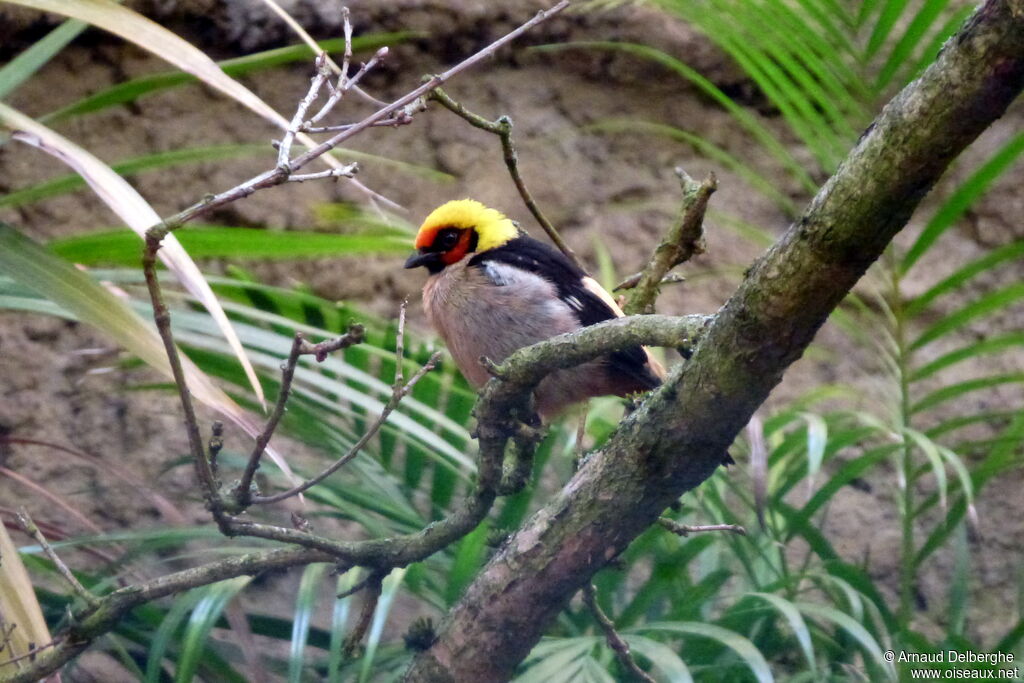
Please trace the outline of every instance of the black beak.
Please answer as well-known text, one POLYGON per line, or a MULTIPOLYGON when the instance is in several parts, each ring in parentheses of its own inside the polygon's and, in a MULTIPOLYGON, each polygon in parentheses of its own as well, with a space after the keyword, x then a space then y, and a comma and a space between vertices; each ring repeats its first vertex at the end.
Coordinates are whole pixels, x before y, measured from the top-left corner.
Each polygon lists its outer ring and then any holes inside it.
POLYGON ((437 252, 414 252, 407 260, 404 265, 404 268, 409 269, 423 266, 434 272, 434 269, 441 265, 441 253, 437 252))

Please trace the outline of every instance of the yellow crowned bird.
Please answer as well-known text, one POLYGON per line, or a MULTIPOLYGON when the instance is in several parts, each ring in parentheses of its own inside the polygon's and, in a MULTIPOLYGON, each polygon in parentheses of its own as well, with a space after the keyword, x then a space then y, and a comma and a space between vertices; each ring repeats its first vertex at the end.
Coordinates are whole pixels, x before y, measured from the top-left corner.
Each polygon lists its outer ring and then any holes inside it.
MULTIPOLYGON (((458 367, 471 384, 479 389, 490 376, 480 362, 481 355, 499 363, 516 350, 551 337, 624 315, 609 293, 558 250, 527 235, 500 212, 471 199, 449 201, 427 215, 415 239, 416 252, 405 262, 405 268, 425 267, 430 274, 423 290, 423 302, 428 318, 447 345, 458 367)), ((665 375, 662 367, 643 346, 614 352, 575 368, 555 371, 545 378, 535 391, 536 409, 546 422, 571 405, 596 396, 632 394, 657 387, 665 375)))

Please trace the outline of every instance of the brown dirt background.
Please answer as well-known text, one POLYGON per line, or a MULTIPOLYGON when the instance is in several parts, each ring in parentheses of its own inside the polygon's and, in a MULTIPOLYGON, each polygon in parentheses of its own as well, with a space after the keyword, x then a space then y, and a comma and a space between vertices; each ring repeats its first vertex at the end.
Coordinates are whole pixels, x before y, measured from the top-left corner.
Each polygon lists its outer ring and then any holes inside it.
MULTIPOLYGON (((595 235, 610 248, 620 274, 637 271, 673 214, 679 192, 672 168, 680 164, 695 178, 714 170, 720 182, 713 204, 779 234, 787 219, 739 179, 678 144, 639 135, 598 136, 582 133, 579 126, 609 118, 637 117, 697 132, 775 178, 799 204, 806 200, 767 160, 751 154, 748 141, 728 116, 663 69, 627 56, 581 51, 541 54, 523 49, 529 44, 593 39, 646 42, 681 57, 748 105, 764 105, 751 85, 704 37, 641 6, 559 17, 446 88, 455 98, 486 117, 507 114, 513 119, 523 173, 538 202, 580 255, 593 267, 595 235)), ((190 491, 190 471, 181 467, 162 475, 164 463, 186 450, 174 400, 168 395, 129 389, 152 378, 145 370, 102 372, 117 352, 105 336, 84 326, 39 316, 0 313, 0 433, 73 445, 117 467, 130 468, 174 500, 190 491)), ((456 179, 444 184, 400 174, 382 165, 363 163, 359 179, 405 207, 413 224, 444 199, 471 196, 503 210, 539 234, 508 179, 496 139, 437 109, 421 114, 410 127, 373 130, 353 142, 352 148, 446 171, 456 179)), ((385 65, 364 83, 368 90, 386 99, 413 88, 423 73, 438 71, 498 37, 547 4, 530 0, 507 2, 350 2, 356 33, 417 29, 424 37, 393 49, 385 65)), ((57 130, 108 161, 195 145, 267 141, 276 135, 267 124, 203 87, 191 86, 66 123, 57 130)), ((990 484, 978 504, 982 534, 972 542, 974 569, 971 631, 985 642, 1014 622, 1024 539, 1024 499, 1020 472, 990 484)), ((164 64, 135 48, 90 30, 8 100, 27 114, 40 114, 136 75, 167 70, 164 64)), ((95 470, 40 447, 0 447, 0 463, 67 499, 105 529, 153 524, 160 516, 146 498, 95 470)), ((219 59, 293 42, 284 26, 260 4, 235 0, 129 2, 219 59)), ((825 531, 845 558, 864 563, 893 596, 898 575, 898 532, 889 471, 875 470, 863 490, 850 487, 834 500, 825 531)), ((357 301, 378 314, 393 315, 397 300, 417 294, 423 278, 389 257, 247 265, 272 284, 308 283, 321 296, 357 301)), ((918 291, 990 248, 1024 236, 1024 168, 1017 163, 915 272, 910 289, 918 291)), ((734 272, 757 256, 759 250, 711 222, 708 227, 709 252, 684 268, 691 282, 667 290, 658 307, 664 313, 714 312, 733 288, 734 272)), ((346 184, 307 183, 272 189, 218 211, 209 222, 286 230, 318 227, 310 207, 324 202, 361 199, 346 184)), ((191 166, 180 171, 139 174, 132 182, 162 215, 180 209, 205 193, 229 188, 273 163, 269 148, 267 158, 191 166)), ((778 403, 822 382, 848 381, 867 388, 876 383, 867 357, 832 328, 818 336, 825 349, 794 365, 772 400, 778 403)), ((115 225, 116 219, 90 193, 81 191, 0 215, 40 241, 115 225)), ((0 191, 21 188, 65 171, 49 159, 20 145, 0 147, 0 191)), ((246 85, 287 116, 308 86, 309 65, 300 65, 243 79, 246 85)), ((935 634, 943 621, 952 553, 939 553, 922 575, 920 627, 935 634)), ((0 63, 53 24, 31 12, 5 8, 0 11, 0 63)), ((340 36, 340 3, 303 1, 282 4, 317 37, 340 36)), ((969 150, 953 177, 961 177, 1022 126, 1024 107, 1019 103, 969 150)), ((20 504, 71 532, 83 531, 36 493, 0 477, 2 513, 20 504)), ((1024 326, 1020 307, 969 333, 979 335, 1024 326)), ((190 520, 204 520, 202 508, 191 502, 180 507, 190 520)), ((760 107, 763 123, 782 131, 782 123, 760 107)), ((1021 367, 1020 358, 1003 360, 991 369, 1021 367)), ((352 103, 342 111, 353 118, 367 107, 352 103)), ((792 141, 794 155, 811 163, 808 154, 792 141)), ((413 324, 426 331, 414 305, 413 324)), ((980 399, 995 405, 1006 393, 980 399)), ((922 226, 918 217, 901 239, 922 226)))

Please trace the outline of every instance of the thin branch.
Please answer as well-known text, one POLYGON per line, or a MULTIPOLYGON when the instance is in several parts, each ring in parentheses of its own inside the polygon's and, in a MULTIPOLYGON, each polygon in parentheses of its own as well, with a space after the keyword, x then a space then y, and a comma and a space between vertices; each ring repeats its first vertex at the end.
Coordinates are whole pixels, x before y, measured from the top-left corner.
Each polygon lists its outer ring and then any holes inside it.
POLYGON ((378 580, 378 574, 375 572, 371 572, 361 579, 353 586, 336 594, 335 599, 340 600, 349 597, 363 590, 371 581, 378 580))
POLYGON ((345 640, 343 647, 344 658, 350 659, 355 654, 371 624, 382 590, 382 583, 385 573, 375 572, 369 576, 365 585, 364 602, 359 618, 351 633, 345 640))
POLYGON ((676 171, 682 185, 683 195, 677 218, 664 239, 655 250, 644 269, 618 286, 616 290, 634 287, 623 310, 627 315, 652 313, 662 282, 670 270, 704 251, 703 221, 709 198, 717 188, 717 181, 713 173, 698 184, 679 167, 676 171))
POLYGON ((290 395, 295 369, 301 355, 315 355, 318 362, 322 362, 330 352, 346 348, 361 342, 364 337, 364 326, 357 324, 352 324, 347 333, 333 340, 310 345, 299 332, 295 334, 289 355, 282 367, 281 385, 274 408, 263 430, 256 438, 255 443, 242 476, 234 492, 235 501, 242 510, 253 502, 252 482, 256 472, 259 468, 261 459, 285 411, 290 395))
POLYGON ((517 154, 511 138, 513 123, 509 117, 503 115, 493 122, 469 111, 461 104, 455 101, 442 89, 438 88, 429 94, 428 99, 435 101, 462 118, 473 126, 498 136, 501 142, 504 160, 509 173, 525 205, 551 240, 570 261, 578 267, 582 267, 576 254, 561 237, 557 230, 540 210, 528 189, 519 171, 517 154))
POLYGON ((398 112, 454 77, 492 55, 499 49, 539 24, 565 9, 569 4, 569 0, 562 0, 552 8, 538 12, 535 16, 512 31, 441 74, 433 76, 416 88, 343 131, 288 162, 287 168, 278 167, 260 174, 229 190, 207 197, 151 227, 146 235, 159 242, 165 235, 191 220, 225 204, 247 197, 261 189, 278 185, 286 181, 289 174, 297 171, 351 137, 398 112))
POLYGON ((143 269, 153 309, 156 326, 163 343, 183 411, 191 456, 207 505, 218 525, 223 529, 226 521, 216 478, 203 445, 197 418, 178 350, 175 344, 170 322, 170 314, 163 297, 156 271, 156 260, 161 238, 149 231, 146 236, 143 258, 143 269))
POLYGON ((639 667, 632 655, 629 646, 616 631, 614 624, 602 610, 596 600, 596 590, 593 584, 589 582, 582 589, 582 595, 583 601, 592 614, 605 636, 606 641, 614 653, 621 666, 637 680, 647 683, 655 683, 654 679, 639 667))
MULTIPOLYGON (((343 97, 349 91, 356 86, 363 77, 387 56, 389 49, 385 46, 379 49, 367 62, 362 65, 355 75, 349 78, 342 74, 339 78, 339 82, 320 111, 302 125, 300 129, 310 133, 312 125, 323 119, 343 97)), ((347 71, 348 56, 346 56, 346 62, 343 68, 347 71)))
POLYGON ((342 7, 343 29, 343 33, 345 48, 344 47, 343 60, 339 74, 339 89, 343 87, 348 76, 349 67, 352 55, 352 36, 353 32, 350 20, 350 12, 348 6, 342 7))
POLYGON ((277 167, 290 174, 289 160, 292 142, 304 123, 306 112, 313 102, 319 95, 320 90, 328 79, 330 73, 325 66, 325 55, 321 52, 315 59, 316 73, 311 80, 311 84, 306 96, 299 102, 294 115, 278 147, 277 167))
POLYGON ((592 325, 577 331, 556 336, 542 342, 516 351, 495 368, 496 375, 504 381, 492 385, 530 391, 552 370, 574 367, 606 353, 634 346, 659 346, 687 350, 692 350, 716 317, 707 315, 672 316, 660 315, 619 317, 592 325))
POLYGON ((299 183, 313 180, 330 179, 336 180, 342 177, 353 178, 358 170, 358 164, 352 163, 344 166, 323 171, 305 174, 290 174, 287 179, 287 182, 297 182, 299 183))
MULTIPOLYGON (((48 649, 56 646, 60 639, 55 639, 45 644, 33 647, 24 653, 14 657, 0 661, 0 667, 6 666, 10 664, 21 662, 27 659, 33 659, 40 653, 48 649)), ((0 638, 0 652, 2 652, 6 646, 9 646, 9 640, 17 626, 16 624, 11 624, 10 628, 0 638)))
MULTIPOLYGON (((317 475, 286 491, 268 496, 253 496, 252 502, 258 504, 267 504, 281 501, 304 492, 330 476, 358 455, 370 440, 374 437, 403 399, 428 372, 435 368, 441 357, 440 351, 436 353, 405 383, 403 374, 404 354, 404 335, 405 317, 407 302, 403 302, 400 309, 396 346, 396 373, 391 395, 378 417, 345 454, 317 475)), ((316 357, 321 358, 318 351, 316 357)))
POLYGON ((725 531, 735 533, 739 535, 746 535, 746 529, 740 525, 730 524, 698 525, 683 525, 668 518, 660 517, 657 521, 658 524, 669 531, 682 537, 686 537, 692 533, 710 532, 717 531, 725 531))
POLYGON ((54 565, 61 576, 69 585, 74 593, 84 600, 90 606, 95 606, 99 603, 99 599, 82 585, 63 561, 59 557, 50 545, 41 531, 31 518, 23 506, 16 515, 16 519, 23 530, 34 539, 54 565))
MULTIPOLYGON (((414 119, 412 115, 403 110, 391 117, 375 122, 372 127, 396 127, 412 123, 414 119)), ((316 127, 312 126, 304 128, 304 131, 310 133, 320 133, 344 131, 349 129, 357 124, 352 123, 342 124, 316 127)))

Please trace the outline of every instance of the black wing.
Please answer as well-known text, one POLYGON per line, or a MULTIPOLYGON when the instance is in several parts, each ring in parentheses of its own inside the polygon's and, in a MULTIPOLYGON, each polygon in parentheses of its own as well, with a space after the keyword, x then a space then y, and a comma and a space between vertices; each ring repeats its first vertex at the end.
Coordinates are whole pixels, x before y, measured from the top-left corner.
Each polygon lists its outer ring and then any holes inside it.
MULTIPOLYGON (((543 277, 554 284, 559 298, 572 309, 582 326, 587 326, 618 317, 616 311, 599 295, 586 286, 587 273, 575 265, 562 252, 524 234, 501 246, 472 256, 468 266, 482 267, 487 262, 499 262, 511 265, 543 277)), ((621 372, 634 379, 647 388, 658 386, 660 381, 651 370, 646 352, 639 346, 609 354, 609 360, 612 370, 621 372)))

